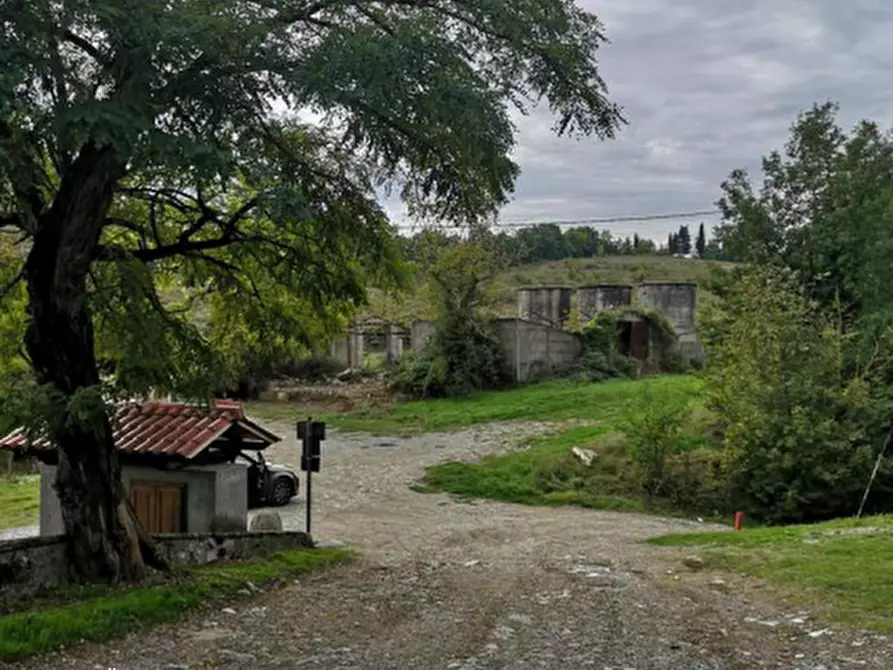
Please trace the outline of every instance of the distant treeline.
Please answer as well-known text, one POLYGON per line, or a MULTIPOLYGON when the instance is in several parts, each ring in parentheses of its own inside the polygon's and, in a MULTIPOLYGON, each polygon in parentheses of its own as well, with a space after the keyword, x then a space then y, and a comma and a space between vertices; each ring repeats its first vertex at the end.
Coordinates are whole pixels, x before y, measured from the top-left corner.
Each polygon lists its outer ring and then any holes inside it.
MULTIPOLYGON (((599 231, 589 226, 570 227, 563 230, 557 224, 539 224, 509 232, 483 228, 472 231, 471 236, 489 238, 490 245, 513 265, 560 260, 568 258, 585 258, 622 255, 688 255, 711 260, 733 260, 725 255, 717 240, 707 238, 703 222, 694 238, 688 225, 680 226, 679 231, 669 233, 667 244, 658 246, 653 240, 635 234, 631 237, 616 237, 608 230, 599 231)), ((445 246, 463 239, 459 234, 441 229, 429 229, 403 239, 405 256, 413 261, 425 258, 425 249, 433 246, 445 246)))

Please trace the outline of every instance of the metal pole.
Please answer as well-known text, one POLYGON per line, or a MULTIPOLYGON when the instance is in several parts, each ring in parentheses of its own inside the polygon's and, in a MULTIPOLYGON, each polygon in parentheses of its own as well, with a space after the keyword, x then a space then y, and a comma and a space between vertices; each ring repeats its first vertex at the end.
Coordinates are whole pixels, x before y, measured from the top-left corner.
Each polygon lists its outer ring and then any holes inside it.
POLYGON ((308 536, 311 535, 311 502, 312 498, 311 494, 312 482, 312 471, 308 468, 307 472, 306 493, 306 532, 308 536))
POLYGON ((307 475, 306 488, 306 534, 311 537, 311 518, 312 496, 312 466, 310 454, 310 449, 312 426, 312 418, 308 416, 307 427, 304 438, 303 453, 307 467, 306 471, 307 475))

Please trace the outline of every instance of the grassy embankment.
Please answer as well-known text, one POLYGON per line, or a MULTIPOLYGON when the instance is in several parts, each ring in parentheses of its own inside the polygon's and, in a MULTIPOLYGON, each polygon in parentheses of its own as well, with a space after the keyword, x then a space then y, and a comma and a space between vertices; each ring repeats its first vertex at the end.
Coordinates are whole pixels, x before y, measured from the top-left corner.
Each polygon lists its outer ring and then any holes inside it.
POLYGON ((651 540, 655 545, 691 547, 707 560, 709 567, 748 574, 765 579, 784 588, 792 600, 814 607, 825 616, 849 625, 893 633, 893 515, 859 520, 849 519, 811 525, 748 529, 740 533, 712 533, 673 535, 651 540))
MULTIPOLYGON (((422 490, 448 492, 462 496, 486 498, 526 504, 569 504, 615 509, 673 511, 659 500, 646 501, 623 435, 624 426, 637 411, 647 388, 658 403, 681 395, 690 399, 693 412, 675 446, 680 453, 708 446, 705 435, 709 417, 700 404, 700 381, 689 376, 665 376, 643 380, 621 380, 598 383, 580 383, 568 380, 558 380, 505 391, 479 393, 465 398, 421 401, 326 417, 332 425, 341 429, 383 435, 403 435, 459 429, 494 422, 541 421, 557 424, 555 432, 530 440, 525 449, 471 463, 449 462, 429 469, 422 490), (591 467, 586 467, 570 453, 573 447, 591 448, 598 454, 591 467)), ((252 407, 253 413, 273 418, 277 412, 289 411, 282 404, 252 407)))
POLYGON ((352 555, 345 550, 315 549, 281 552, 263 560, 240 563, 214 565, 182 571, 177 578, 164 584, 127 587, 94 587, 72 588, 53 593, 33 610, 0 616, 0 662, 54 650, 84 641, 100 641, 119 637, 145 626, 176 620, 188 612, 217 599, 234 596, 250 582, 258 587, 293 578, 301 574, 348 560, 352 555))

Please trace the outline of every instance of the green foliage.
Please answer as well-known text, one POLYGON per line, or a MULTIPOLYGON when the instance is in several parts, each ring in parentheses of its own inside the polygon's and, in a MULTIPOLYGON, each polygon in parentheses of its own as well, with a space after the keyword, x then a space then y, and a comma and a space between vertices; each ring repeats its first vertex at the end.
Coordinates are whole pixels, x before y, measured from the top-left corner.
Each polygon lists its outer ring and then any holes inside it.
POLYGON ((710 567, 754 575, 786 588, 790 600, 802 603, 821 616, 861 629, 871 629, 888 633, 893 630, 893 555, 889 550, 893 533, 893 517, 879 516, 858 520, 848 519, 819 524, 751 529, 736 533, 727 532, 672 535, 650 540, 657 545, 694 547, 707 561, 710 567))
POLYGON ((675 372, 685 372, 688 366, 678 350, 675 333, 671 324, 656 311, 629 307, 603 310, 581 328, 580 333, 583 338, 583 354, 575 367, 576 373, 587 379, 596 381, 614 377, 638 378, 645 363, 650 371, 675 372), (641 361, 621 352, 624 328, 633 320, 643 322, 648 330, 648 361, 641 361))
MULTIPOLYGON (((719 204, 724 214, 724 223, 717 231, 724 248, 741 260, 760 263, 773 262, 796 272, 809 297, 817 300, 824 309, 841 303, 847 319, 885 315, 880 321, 885 324, 893 310, 893 299, 886 288, 893 277, 889 260, 893 245, 893 137, 868 121, 861 122, 848 134, 837 124, 837 105, 826 102, 799 116, 783 151, 775 151, 763 159, 763 184, 757 189, 743 170, 734 171, 723 185, 724 196, 719 204)), ((874 329, 862 333, 869 338, 874 335, 874 329)))
MULTIPOLYGON (((703 334, 709 360, 704 372, 711 407, 722 420, 730 481, 737 505, 757 517, 776 522, 825 519, 854 513, 887 429, 891 408, 889 393, 879 374, 885 369, 887 345, 881 345, 874 357, 849 366, 855 334, 843 332, 841 317, 834 321, 808 298, 790 271, 766 268, 744 272, 728 292, 720 308, 705 317, 703 334)), ((881 506, 891 483, 889 459, 884 465, 873 502, 881 506)))
POLYGON ((690 418, 689 399, 684 396, 663 397, 658 400, 646 385, 636 412, 631 416, 623 428, 630 451, 630 455, 635 463, 641 479, 643 488, 649 495, 657 496, 663 492, 664 480, 667 460, 678 447, 679 439, 690 418))
POLYGON ((160 585, 98 590, 94 588, 82 595, 74 591, 70 595, 77 599, 66 604, 65 592, 59 593, 57 605, 50 596, 38 610, 0 616, 0 658, 9 661, 36 654, 49 652, 85 641, 101 641, 120 637, 149 625, 180 620, 188 611, 197 609, 216 599, 234 595, 249 581, 260 586, 293 578, 310 571, 348 560, 352 555, 344 550, 315 549, 281 552, 266 559, 250 562, 207 566, 182 572, 177 579, 160 585))
POLYGON ((707 472, 700 464, 709 462, 703 424, 682 412, 682 423, 665 449, 668 454, 690 454, 687 465, 671 455, 666 459, 663 474, 664 487, 658 496, 648 494, 642 487, 640 472, 622 431, 641 432, 643 384, 648 384, 657 410, 664 404, 680 403, 679 398, 698 400, 699 384, 691 378, 668 376, 647 381, 610 381, 598 384, 560 385, 555 382, 517 390, 487 394, 463 401, 432 401, 417 404, 412 413, 417 420, 420 412, 426 409, 442 421, 464 410, 479 420, 482 414, 481 406, 506 396, 505 410, 513 403, 514 414, 486 412, 489 420, 524 419, 585 419, 587 423, 533 439, 525 449, 468 463, 452 462, 429 468, 426 475, 427 490, 535 505, 574 505, 610 509, 672 511, 714 511, 719 484, 715 479, 697 489, 686 477, 686 469, 707 472), (588 448, 596 452, 592 465, 588 467, 571 454, 572 447, 588 448))
MULTIPOLYGON (((510 157, 514 142, 511 110, 541 99, 552 112, 558 135, 611 137, 622 122, 619 109, 607 99, 595 56, 604 39, 598 19, 569 0, 504 4, 485 1, 432 3, 383 2, 368 11, 340 3, 242 2, 128 3, 78 0, 50 10, 45 3, 20 3, 5 23, 0 80, 0 231, 14 230, 36 256, 72 261, 58 267, 58 285, 76 294, 45 297, 67 303, 84 325, 93 321, 97 348, 114 394, 142 393, 149 389, 195 397, 235 381, 253 361, 288 356, 340 327, 363 302, 369 285, 387 289, 400 280, 399 252, 376 191, 397 187, 412 216, 439 220, 476 221, 494 213, 509 197, 518 169, 510 157)), ((10 372, 7 342, 21 341, 23 312, 17 307, 0 312, 0 372, 10 372)))
POLYGON ((428 287, 436 308, 437 317, 433 335, 420 353, 402 360, 392 379, 396 390, 420 397, 445 397, 466 395, 475 391, 502 386, 507 380, 505 359, 500 343, 491 332, 484 318, 484 307, 490 297, 489 285, 505 264, 487 238, 475 238, 458 245, 429 247, 429 261, 427 265, 428 287))

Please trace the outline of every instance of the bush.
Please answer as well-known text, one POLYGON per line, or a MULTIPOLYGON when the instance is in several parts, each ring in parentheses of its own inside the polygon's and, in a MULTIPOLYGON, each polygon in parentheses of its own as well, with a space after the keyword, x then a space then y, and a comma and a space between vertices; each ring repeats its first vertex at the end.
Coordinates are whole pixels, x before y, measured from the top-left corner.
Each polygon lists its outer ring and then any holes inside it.
POLYGON ((452 397, 466 395, 474 391, 501 387, 508 382, 504 357, 500 344, 489 332, 484 324, 474 319, 465 320, 445 318, 439 324, 434 334, 421 352, 404 356, 391 377, 392 386, 398 391, 417 397, 452 397))
POLYGON ((683 428, 689 420, 691 413, 686 399, 665 399, 661 402, 657 401, 651 391, 646 388, 641 403, 641 410, 629 419, 623 429, 630 451, 630 456, 636 465, 644 489, 649 495, 656 496, 663 493, 667 458, 680 449, 680 439, 683 428))
POLYGON ((661 493, 675 509, 691 513, 699 513, 715 516, 723 515, 730 511, 723 453, 716 448, 703 448, 671 455, 667 458, 664 466, 661 493))
MULTIPOLYGON (((879 373, 889 366, 885 358, 890 343, 880 342, 871 358, 858 361, 852 343, 858 340, 842 329, 842 319, 832 319, 804 296, 790 272, 763 268, 742 274, 728 292, 721 308, 705 315, 704 330, 708 356, 704 374, 711 407, 722 421, 730 491, 740 508, 757 518, 774 523, 814 521, 854 514, 889 425, 891 404, 886 385, 879 373)), ((882 491, 891 485, 890 459, 884 461, 876 487, 882 491)), ((888 498, 884 508, 892 508, 888 498)))

